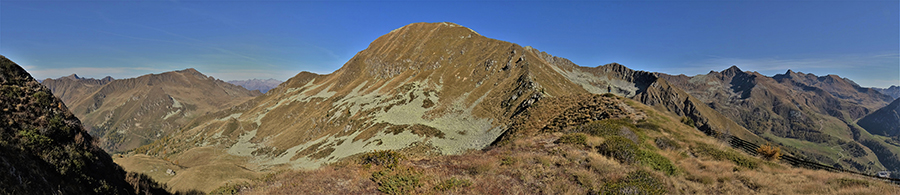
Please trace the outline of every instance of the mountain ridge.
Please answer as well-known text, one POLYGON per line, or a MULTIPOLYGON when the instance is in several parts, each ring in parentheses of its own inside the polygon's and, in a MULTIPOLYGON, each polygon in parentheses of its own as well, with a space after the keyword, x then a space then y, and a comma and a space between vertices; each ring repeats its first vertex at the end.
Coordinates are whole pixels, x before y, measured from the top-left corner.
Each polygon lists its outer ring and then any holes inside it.
POLYGON ((151 142, 179 128, 195 116, 218 110, 220 106, 235 105, 251 97, 261 95, 235 85, 207 76, 192 68, 117 80, 75 79, 75 75, 58 79, 48 79, 41 83, 51 89, 55 95, 60 96, 72 109, 74 114, 82 119, 87 129, 101 140, 101 146, 111 152, 120 152, 129 150, 151 142))
POLYGON ((889 169, 895 169, 897 159, 888 154, 900 152, 900 148, 889 149, 891 152, 872 152, 890 146, 865 140, 879 139, 855 125, 854 121, 887 104, 889 97, 871 89, 861 87, 848 79, 833 75, 821 76, 799 73, 789 70, 784 74, 777 74, 771 77, 765 76, 757 72, 743 71, 733 66, 721 72, 711 71, 707 74, 693 76, 660 74, 722 114, 768 140, 785 145, 792 151, 823 163, 849 167, 863 172, 867 171, 882 170, 882 162, 889 169), (833 149, 840 146, 840 150, 833 149))
POLYGON ((0 84, 2 91, 0 98, 0 134, 0 184, 0 193, 7 194, 168 194, 165 190, 154 184, 146 185, 146 177, 126 173, 123 169, 113 162, 112 158, 99 147, 92 143, 96 140, 82 128, 81 123, 69 110, 61 100, 53 96, 48 88, 42 85, 21 67, 4 56, 0 56, 0 84))

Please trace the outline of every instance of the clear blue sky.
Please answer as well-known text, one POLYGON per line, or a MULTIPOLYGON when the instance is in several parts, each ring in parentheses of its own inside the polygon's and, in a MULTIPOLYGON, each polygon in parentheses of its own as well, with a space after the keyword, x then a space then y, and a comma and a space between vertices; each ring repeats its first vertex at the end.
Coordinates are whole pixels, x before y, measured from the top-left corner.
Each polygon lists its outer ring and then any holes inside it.
POLYGON ((453 22, 470 28, 487 37, 531 46, 554 55, 567 58, 582 66, 594 66, 617 62, 634 69, 673 74, 704 74, 711 70, 721 71, 732 65, 772 76, 790 69, 819 75, 834 74, 849 78, 864 86, 886 87, 900 83, 900 2, 896 1, 613 1, 497 1, 483 2, 343 1, 333 2, 311 1, 13 1, 1 0, 0 5, 0 53, 22 65, 37 78, 58 77, 76 73, 81 76, 98 78, 108 75, 121 78, 194 67, 204 73, 224 80, 258 78, 286 79, 304 70, 319 73, 329 73, 337 69, 376 38, 406 24, 418 22, 453 22))

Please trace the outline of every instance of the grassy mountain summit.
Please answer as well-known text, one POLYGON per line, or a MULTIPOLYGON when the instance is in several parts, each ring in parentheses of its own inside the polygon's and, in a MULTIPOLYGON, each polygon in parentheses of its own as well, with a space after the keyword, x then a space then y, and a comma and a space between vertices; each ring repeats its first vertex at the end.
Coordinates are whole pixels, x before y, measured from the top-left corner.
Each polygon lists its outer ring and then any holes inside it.
MULTIPOLYGON (((302 72, 265 94, 237 106, 197 118, 176 133, 134 151, 181 163, 185 171, 221 170, 242 166, 255 173, 288 168, 314 168, 372 150, 407 150, 418 156, 452 155, 514 140, 520 131, 511 126, 514 119, 543 98, 582 94, 617 94, 688 119, 703 131, 725 131, 748 140, 761 140, 748 131, 652 73, 632 70, 616 63, 592 68, 578 66, 563 58, 555 57, 532 48, 484 37, 472 30, 452 23, 414 23, 392 31, 376 40, 335 72, 325 75, 302 72), (226 158, 235 160, 223 161, 197 160, 199 159, 226 158)), ((187 187, 198 178, 180 178, 176 175, 167 183, 187 187)), ((219 184, 242 180, 243 176, 226 174, 218 178, 219 184)), ((217 184, 201 185, 207 190, 217 184)))
POLYGON ((110 78, 99 80, 67 77, 43 80, 42 84, 46 86, 71 107, 74 114, 81 119, 90 133, 99 138, 101 147, 110 152, 123 152, 150 143, 180 128, 192 119, 199 116, 238 104, 259 94, 205 75, 194 69, 185 70, 146 75, 140 77, 114 80, 110 78))
MULTIPOLYGON (((219 111, 196 117, 178 130, 150 144, 133 150, 134 154, 116 160, 127 170, 146 173, 177 190, 195 189, 210 192, 231 192, 249 189, 273 190, 268 193, 287 193, 305 186, 305 193, 326 193, 330 190, 364 193, 378 192, 405 194, 452 190, 457 186, 482 186, 472 191, 486 193, 524 193, 528 192, 559 193, 672 192, 676 193, 735 192, 751 189, 765 194, 781 191, 800 181, 781 178, 801 170, 758 158, 730 148, 716 138, 737 138, 762 145, 763 139, 658 74, 633 70, 616 63, 593 67, 583 67, 533 48, 488 38, 466 27, 447 22, 411 24, 394 30, 378 38, 333 73, 321 75, 303 71, 265 94, 219 111), (153 172, 162 167, 173 170, 176 174, 153 172), (713 175, 727 171, 740 173, 720 177, 713 175), (507 181, 511 185, 498 186, 496 181, 507 181)), ((800 174, 821 182, 852 181, 852 189, 811 185, 804 188, 808 192, 883 192, 893 188, 852 176, 811 171, 800 174)), ((728 75, 741 74, 738 69, 728 75)))
POLYGON ((94 144, 94 139, 82 128, 81 123, 58 98, 54 97, 49 90, 36 81, 21 67, 5 57, 0 55, 0 118, 0 170, 0 194, 146 194, 153 193, 166 194, 167 192, 157 186, 150 188, 133 187, 141 179, 132 175, 126 176, 126 172, 115 163, 108 154, 94 144))

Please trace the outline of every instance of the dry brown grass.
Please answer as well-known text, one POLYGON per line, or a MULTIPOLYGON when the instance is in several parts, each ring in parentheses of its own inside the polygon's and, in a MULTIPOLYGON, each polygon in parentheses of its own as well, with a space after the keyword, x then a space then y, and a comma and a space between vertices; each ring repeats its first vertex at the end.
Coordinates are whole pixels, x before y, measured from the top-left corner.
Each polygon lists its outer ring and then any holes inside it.
MULTIPOLYGON (((623 193, 629 190, 642 190, 646 193, 687 194, 888 194, 897 192, 900 188, 884 182, 848 174, 802 169, 761 159, 733 149, 714 138, 704 136, 693 128, 683 124, 675 117, 650 111, 645 122, 653 124, 633 129, 641 138, 637 144, 641 150, 651 152, 671 161, 677 169, 675 174, 654 170, 648 165, 640 163, 624 163, 599 153, 596 148, 609 140, 602 137, 585 134, 584 144, 557 141, 568 134, 557 132, 550 132, 518 137, 503 145, 484 150, 473 150, 460 155, 436 156, 412 156, 399 162, 396 168, 384 166, 362 164, 354 160, 346 160, 311 171, 297 171, 283 172, 254 182, 241 192, 247 194, 264 194, 345 192, 359 194, 379 193, 379 187, 384 179, 375 179, 375 174, 387 175, 414 176, 417 182, 404 184, 411 188, 410 194, 556 194, 623 193), (663 142, 674 147, 657 148, 663 142), (460 184, 447 187, 450 180, 460 184), (292 191, 306 188, 314 190, 292 191)), ((634 106, 646 110, 647 106, 634 106)))

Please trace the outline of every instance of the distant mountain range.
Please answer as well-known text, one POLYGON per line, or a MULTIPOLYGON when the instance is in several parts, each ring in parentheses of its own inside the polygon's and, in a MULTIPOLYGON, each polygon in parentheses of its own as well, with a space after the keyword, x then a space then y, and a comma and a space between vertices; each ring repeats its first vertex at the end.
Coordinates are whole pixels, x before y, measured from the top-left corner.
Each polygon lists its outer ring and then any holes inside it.
POLYGON ((135 78, 114 80, 110 76, 100 80, 80 78, 75 75, 53 79, 45 79, 42 83, 71 108, 74 114, 82 120, 88 132, 99 138, 101 147, 110 152, 123 152, 150 143, 180 128, 194 118, 227 107, 235 105, 255 96, 262 95, 258 92, 254 93, 239 86, 227 83, 202 74, 194 69, 185 70, 146 75, 135 78))
POLYGON ((890 96, 894 98, 895 99, 900 98, 900 86, 896 86, 892 85, 891 87, 887 88, 872 88, 882 93, 890 96))
POLYGON ((283 82, 278 80, 272 79, 267 79, 263 80, 259 79, 251 79, 247 80, 232 80, 227 82, 229 83, 241 86, 249 90, 258 90, 262 93, 265 93, 271 89, 276 87, 283 82))
POLYGON ((707 104, 714 109, 769 141, 783 144, 793 151, 826 164, 855 169, 859 171, 873 171, 882 170, 881 164, 892 170, 900 168, 900 160, 895 156, 900 153, 900 148, 880 142, 869 142, 869 140, 881 140, 855 125, 854 121, 889 103, 893 99, 873 89, 861 87, 848 79, 839 77, 835 75, 819 76, 794 72, 789 69, 786 73, 767 77, 756 72, 742 71, 736 65, 723 71, 690 77, 682 75, 675 76, 659 74, 664 78, 707 104), (884 147, 891 148, 889 153, 873 153, 869 147, 884 147), (872 143, 878 146, 865 146, 872 143))

